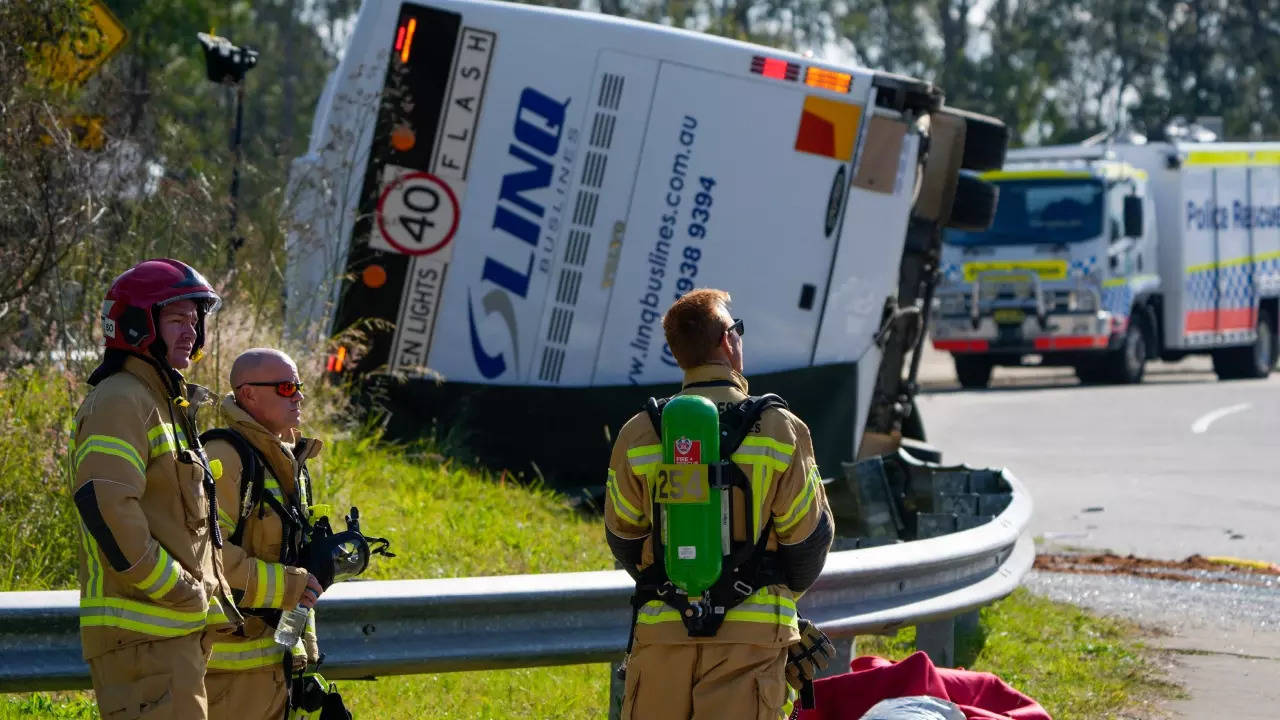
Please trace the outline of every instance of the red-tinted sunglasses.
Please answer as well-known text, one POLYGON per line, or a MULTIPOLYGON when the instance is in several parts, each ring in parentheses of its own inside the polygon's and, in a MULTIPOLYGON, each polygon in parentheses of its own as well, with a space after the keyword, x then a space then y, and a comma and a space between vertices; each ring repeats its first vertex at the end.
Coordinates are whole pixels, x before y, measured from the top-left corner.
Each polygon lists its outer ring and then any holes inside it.
POLYGON ((245 385, 269 387, 267 386, 274 386, 276 394, 284 398, 290 398, 304 390, 304 383, 299 381, 297 382, 289 380, 290 381, 260 382, 249 382, 241 383, 237 388, 245 385))

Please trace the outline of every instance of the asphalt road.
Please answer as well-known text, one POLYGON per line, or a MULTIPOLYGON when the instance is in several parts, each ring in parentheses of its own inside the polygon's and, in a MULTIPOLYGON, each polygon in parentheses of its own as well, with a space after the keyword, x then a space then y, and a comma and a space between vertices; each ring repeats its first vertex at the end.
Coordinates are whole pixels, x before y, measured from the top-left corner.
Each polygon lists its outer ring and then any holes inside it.
MULTIPOLYGON (((997 369, 991 390, 960 391, 947 356, 929 352, 922 366, 921 381, 927 389, 918 400, 929 441, 943 450, 944 461, 1007 467, 1024 483, 1036 506, 1030 529, 1045 550, 1104 550, 1166 560, 1182 559, 1192 554, 1229 556, 1280 563, 1280 374, 1261 381, 1218 382, 1206 357, 1149 366, 1147 381, 1137 386, 1079 386, 1070 370, 1047 368, 997 369)), ((1164 649, 1170 676, 1184 687, 1187 697, 1121 717, 1270 720, 1280 716, 1280 587, 1273 581, 1230 584, 1076 575, 1036 571, 1024 583, 1036 593, 1137 621, 1152 629, 1151 646, 1164 649)))
POLYGON ((945 461, 1009 468, 1028 488, 1036 505, 1032 533, 1054 544, 1099 549, 1163 559, 1179 559, 1192 554, 1234 556, 1280 562, 1280 372, 1266 380, 1218 382, 1205 358, 1191 358, 1177 364, 1153 364, 1144 383, 1136 386, 1079 386, 1069 369, 997 369, 993 389, 961 392, 950 380, 950 360, 944 355, 929 357, 922 377, 930 387, 918 400, 929 441, 943 450, 945 461))

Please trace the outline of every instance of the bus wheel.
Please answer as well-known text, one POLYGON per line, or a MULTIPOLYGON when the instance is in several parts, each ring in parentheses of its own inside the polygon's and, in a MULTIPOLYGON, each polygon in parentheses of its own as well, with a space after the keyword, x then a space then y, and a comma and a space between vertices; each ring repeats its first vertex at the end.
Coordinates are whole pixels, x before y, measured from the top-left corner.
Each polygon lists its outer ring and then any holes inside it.
POLYGON ((1111 354, 1107 361, 1107 369, 1110 381, 1119 384, 1136 384, 1142 382, 1147 356, 1146 337, 1137 314, 1133 314, 1126 330, 1121 348, 1111 354))
POLYGON ((1273 319, 1265 312, 1259 312, 1256 329, 1257 337, 1251 345, 1216 350, 1212 353, 1213 365, 1216 374, 1221 380, 1242 379, 1256 379, 1267 378, 1276 362, 1276 341, 1273 319))
POLYGON ((993 368, 993 364, 990 358, 981 355, 953 354, 953 358, 957 377, 962 387, 969 389, 975 389, 986 388, 989 384, 993 368))

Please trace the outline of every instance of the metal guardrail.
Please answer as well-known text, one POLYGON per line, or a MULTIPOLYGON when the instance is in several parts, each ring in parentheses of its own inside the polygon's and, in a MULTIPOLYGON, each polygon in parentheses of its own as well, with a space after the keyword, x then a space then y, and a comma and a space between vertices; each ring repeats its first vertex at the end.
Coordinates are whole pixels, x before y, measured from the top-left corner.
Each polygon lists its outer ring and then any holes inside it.
MULTIPOLYGON (((622 570, 572 573, 419 580, 354 582, 331 587, 318 604, 318 622, 327 679, 349 679, 388 675, 606 662, 619 659, 627 641, 632 582, 622 570)), ((1019 482, 1004 471, 1014 495, 1006 509, 985 525, 949 535, 892 545, 831 553, 820 578, 798 603, 802 614, 818 623, 834 638, 892 631, 900 627, 943 620, 980 607, 1011 593, 1034 561, 1034 544, 1024 532, 1031 518, 1032 502, 1019 482)), ((78 633, 78 592, 72 591, 0 593, 0 692, 88 688, 88 666, 82 661, 78 633)))

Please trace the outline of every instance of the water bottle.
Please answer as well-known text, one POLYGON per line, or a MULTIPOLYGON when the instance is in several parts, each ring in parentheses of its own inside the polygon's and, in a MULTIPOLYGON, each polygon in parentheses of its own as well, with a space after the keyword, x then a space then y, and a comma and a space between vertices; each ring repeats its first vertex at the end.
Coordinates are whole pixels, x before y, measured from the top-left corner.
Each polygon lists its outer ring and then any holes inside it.
POLYGON ((300 638, 306 626, 309 615, 309 609, 300 605, 290 610, 283 612, 274 635, 274 642, 286 648, 292 648, 300 638))

